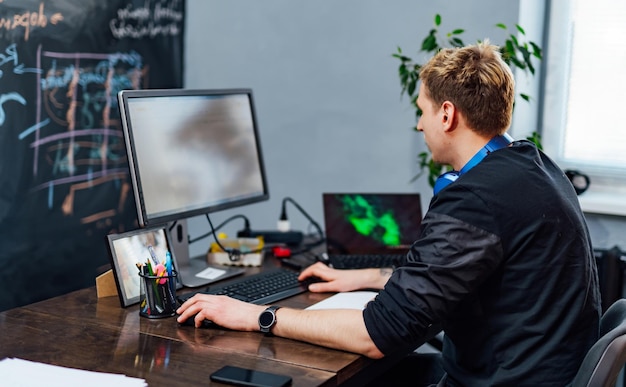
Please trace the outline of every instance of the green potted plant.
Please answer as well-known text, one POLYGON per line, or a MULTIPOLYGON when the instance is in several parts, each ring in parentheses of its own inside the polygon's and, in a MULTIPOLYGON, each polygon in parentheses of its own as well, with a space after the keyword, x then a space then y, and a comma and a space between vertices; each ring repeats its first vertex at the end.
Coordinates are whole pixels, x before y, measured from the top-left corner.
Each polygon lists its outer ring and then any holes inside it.
MULTIPOLYGON (((499 23, 494 26, 504 30, 508 33, 505 44, 500 47, 503 60, 513 69, 517 68, 535 76, 535 67, 532 60, 542 60, 542 50, 537 44, 531 41, 522 41, 512 33, 510 33, 506 25, 499 23)), ((421 111, 415 103, 418 95, 419 72, 422 65, 403 53, 399 46, 393 56, 400 60, 398 72, 402 88, 401 95, 406 94, 410 99, 411 106, 415 109, 416 121, 421 115, 421 111)), ((423 40, 419 51, 433 54, 445 47, 461 47, 465 45, 460 36, 466 31, 462 29, 455 29, 448 33, 442 38, 439 31, 442 18, 438 13, 434 19, 434 27, 423 40)), ((418 165, 421 171, 411 180, 414 181, 420 177, 427 171, 429 185, 433 187, 438 176, 449 170, 450 166, 438 164, 433 161, 429 152, 426 151, 418 154, 418 165)), ((539 133, 533 132, 527 139, 534 142, 541 150, 541 139, 539 133)), ((525 38, 525 30, 520 26, 516 24, 516 31, 525 38)), ((532 98, 524 93, 519 93, 520 97, 529 103, 532 98)))

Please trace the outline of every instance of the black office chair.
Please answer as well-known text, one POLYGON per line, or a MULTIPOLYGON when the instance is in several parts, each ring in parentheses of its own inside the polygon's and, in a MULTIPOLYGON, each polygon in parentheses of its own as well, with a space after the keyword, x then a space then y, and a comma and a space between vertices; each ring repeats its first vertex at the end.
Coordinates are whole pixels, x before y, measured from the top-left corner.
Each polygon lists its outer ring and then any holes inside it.
POLYGON ((603 315, 600 322, 600 338, 591 348, 585 357, 581 366, 573 382, 572 387, 593 387, 600 386, 604 387, 615 386, 619 374, 626 362, 626 299, 619 299, 610 306, 603 315))

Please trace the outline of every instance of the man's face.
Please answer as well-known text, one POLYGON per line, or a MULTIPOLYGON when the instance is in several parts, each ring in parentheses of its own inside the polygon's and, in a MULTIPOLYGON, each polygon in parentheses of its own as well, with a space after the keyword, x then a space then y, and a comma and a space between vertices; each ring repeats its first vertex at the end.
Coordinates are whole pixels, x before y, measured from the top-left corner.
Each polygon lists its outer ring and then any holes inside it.
POLYGON ((428 97, 423 82, 420 86, 418 98, 416 102, 418 107, 423 111, 417 125, 417 130, 423 133, 425 142, 427 146, 430 150, 434 161, 440 162, 440 149, 442 149, 443 141, 442 134, 443 136, 442 119, 443 112, 441 107, 435 107, 432 100, 428 97))

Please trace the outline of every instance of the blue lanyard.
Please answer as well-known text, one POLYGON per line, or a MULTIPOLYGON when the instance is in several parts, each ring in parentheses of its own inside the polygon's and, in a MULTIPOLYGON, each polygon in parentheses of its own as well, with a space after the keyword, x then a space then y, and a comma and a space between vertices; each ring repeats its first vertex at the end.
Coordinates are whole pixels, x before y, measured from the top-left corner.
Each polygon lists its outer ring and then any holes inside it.
POLYGON ((458 173, 459 176, 467 172, 481 161, 488 155, 492 152, 505 147, 509 145, 514 139, 506 133, 503 135, 494 137, 469 160, 458 173))
POLYGON ((453 182, 461 175, 467 172, 483 160, 490 153, 507 146, 515 140, 512 137, 506 133, 505 134, 494 137, 482 148, 462 167, 460 171, 450 171, 443 174, 436 180, 434 188, 434 194, 436 195, 439 191, 453 182))

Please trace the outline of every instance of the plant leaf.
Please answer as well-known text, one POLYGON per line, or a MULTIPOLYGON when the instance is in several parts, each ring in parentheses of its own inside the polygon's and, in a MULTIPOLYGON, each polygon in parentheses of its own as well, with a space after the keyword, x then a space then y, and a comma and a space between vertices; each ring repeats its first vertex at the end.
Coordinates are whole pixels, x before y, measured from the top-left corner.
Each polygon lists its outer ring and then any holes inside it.
POLYGON ((452 46, 457 47, 463 47, 464 45, 463 41, 460 39, 455 37, 455 38, 450 39, 449 42, 452 46))
POLYGON ((532 46, 533 50, 533 55, 539 59, 542 59, 542 51, 540 47, 533 42, 532 41, 528 43, 532 46))
POLYGON ((510 58, 514 57, 515 55, 516 50, 514 45, 512 41, 510 40, 506 40, 504 47, 505 52, 507 57, 510 58))
POLYGON ((421 50, 423 51, 430 52, 435 50, 438 46, 436 41, 436 37, 434 31, 436 30, 432 30, 430 34, 425 38, 422 44, 421 50))
POLYGON ((526 64, 525 63, 520 61, 518 58, 513 56, 514 57, 510 57, 510 60, 513 65, 523 70, 527 69, 526 68, 526 64))
POLYGON ((397 58, 403 62, 408 62, 412 61, 412 59, 408 57, 402 55, 396 54, 392 54, 392 58, 393 57, 397 58))
POLYGON ((440 14, 436 14, 434 20, 435 26, 440 26, 441 22, 441 18, 440 14))
POLYGON ((415 91, 416 87, 416 83, 418 83, 414 80, 410 80, 412 81, 408 82, 407 88, 407 92, 409 95, 413 95, 415 91))

